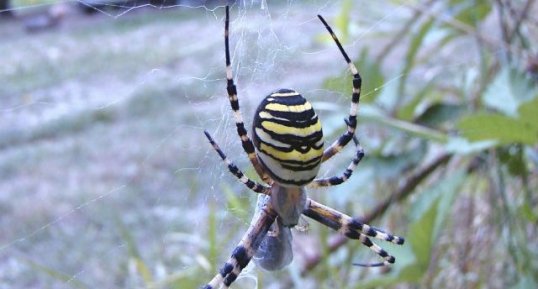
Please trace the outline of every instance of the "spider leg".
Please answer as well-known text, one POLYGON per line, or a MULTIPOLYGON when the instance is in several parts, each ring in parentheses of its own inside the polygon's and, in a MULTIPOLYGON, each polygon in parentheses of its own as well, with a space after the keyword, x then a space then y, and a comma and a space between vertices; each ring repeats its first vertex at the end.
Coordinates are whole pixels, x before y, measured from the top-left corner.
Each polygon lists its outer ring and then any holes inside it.
POLYGON ((231 107, 233 111, 238 134, 241 140, 242 146, 257 173, 265 183, 270 183, 270 179, 263 169, 257 157, 252 141, 249 137, 243 121, 242 115, 241 115, 239 103, 237 95, 237 89, 234 83, 230 57, 229 44, 229 6, 226 6, 225 31, 225 47, 226 69, 227 87, 227 91, 231 107))
MULTIPOLYGON (((327 178, 315 179, 307 186, 310 188, 314 188, 332 186, 338 185, 348 180, 357 166, 364 156, 364 150, 355 136, 353 136, 353 140, 356 146, 356 154, 342 175, 338 176, 335 176, 327 178)), ((346 122, 347 124, 347 119, 346 122)))
POLYGON ((369 248, 384 260, 383 262, 371 264, 355 264, 361 266, 372 267, 388 265, 395 262, 395 258, 387 253, 384 249, 372 242, 369 237, 376 238, 396 244, 401 245, 405 242, 404 238, 389 234, 366 224, 362 223, 358 220, 312 200, 308 198, 306 208, 303 214, 339 232, 351 239, 359 240, 361 243, 369 248))
POLYGON ((236 279, 241 272, 248 264, 254 255, 271 226, 275 221, 277 215, 270 205, 270 202, 266 202, 265 206, 260 211, 257 217, 253 219, 249 228, 233 252, 231 256, 221 268, 218 273, 209 283, 202 287, 202 289, 217 289, 223 284, 224 288, 228 288, 236 279))
POLYGON ((356 129, 357 121, 357 113, 361 90, 362 80, 357 69, 349 57, 332 29, 321 15, 318 15, 318 17, 324 25, 335 42, 348 65, 353 75, 352 87, 353 85, 351 104, 348 121, 346 121, 347 127, 347 131, 340 136, 336 141, 331 144, 331 146, 324 150, 322 161, 323 162, 329 159, 340 151, 353 137, 356 129))
POLYGON ((213 139, 207 130, 205 130, 204 133, 216 152, 217 152, 223 161, 227 166, 229 170, 237 179, 251 190, 257 193, 265 194, 270 196, 270 187, 264 185, 250 179, 230 160, 227 157, 217 144, 213 139))

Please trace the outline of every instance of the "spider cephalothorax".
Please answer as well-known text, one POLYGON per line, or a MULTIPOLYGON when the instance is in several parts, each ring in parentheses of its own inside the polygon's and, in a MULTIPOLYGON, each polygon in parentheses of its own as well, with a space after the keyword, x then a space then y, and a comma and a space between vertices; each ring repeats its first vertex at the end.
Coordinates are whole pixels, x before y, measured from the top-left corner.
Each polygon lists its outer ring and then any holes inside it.
POLYGON ((229 171, 251 190, 260 194, 256 212, 248 229, 228 260, 213 279, 203 289, 227 288, 234 282, 242 270, 253 258, 259 266, 267 270, 278 270, 292 261, 291 238, 291 228, 297 224, 300 216, 304 215, 340 232, 349 238, 358 240, 382 258, 383 262, 360 265, 369 267, 387 265, 395 262, 395 258, 369 239, 375 238, 402 245, 405 239, 387 233, 363 223, 356 219, 316 202, 307 196, 305 187, 318 187, 339 185, 347 180, 364 155, 363 149, 354 136, 356 125, 356 115, 360 97, 361 77, 332 30, 321 16, 317 15, 329 32, 345 59, 353 75, 351 106, 348 118, 346 120, 347 130, 325 150, 321 124, 311 104, 296 91, 289 89, 279 89, 263 99, 255 113, 252 129, 253 141, 249 138, 239 108, 239 103, 232 73, 229 49, 229 8, 226 6, 225 35, 225 47, 227 90, 237 129, 243 148, 257 173, 266 184, 262 184, 249 179, 225 155, 207 131, 206 136, 223 161, 227 164, 229 171), (321 164, 340 151, 352 140, 356 144, 356 153, 346 170, 339 176, 316 179, 321 164))

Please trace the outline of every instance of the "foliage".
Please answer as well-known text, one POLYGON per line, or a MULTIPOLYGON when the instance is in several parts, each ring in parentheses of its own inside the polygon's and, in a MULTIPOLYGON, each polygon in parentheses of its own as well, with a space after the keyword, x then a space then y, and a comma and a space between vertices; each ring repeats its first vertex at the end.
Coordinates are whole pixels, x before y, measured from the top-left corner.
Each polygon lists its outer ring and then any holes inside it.
MULTIPOLYGON (((357 134, 367 154, 351 179, 342 186, 311 193, 312 197, 353 216, 374 216, 371 224, 407 238, 403 247, 377 242, 398 259, 388 270, 362 269, 352 263, 377 258, 357 242, 349 242, 338 250, 333 232, 311 221, 308 232, 296 234, 302 242, 295 260, 309 259, 311 252, 321 252, 319 261, 309 267, 298 261, 282 272, 246 274, 264 288, 538 288, 538 196, 538 93, 535 66, 530 63, 537 50, 532 33, 538 27, 535 17, 523 16, 528 0, 508 1, 459 0, 389 1, 382 3, 385 10, 375 16, 376 6, 367 1, 343 0, 333 19, 328 18, 364 78, 357 134), (450 160, 425 172, 423 179, 413 177, 434 158, 446 154, 450 160), (385 211, 375 211, 385 200, 389 206, 385 211)), ((0 132, 0 148, 14 160, 11 167, 2 171, 6 183, 20 174, 27 179, 42 178, 65 164, 46 165, 46 174, 38 168, 36 159, 61 158, 72 153, 81 173, 66 165, 58 178, 69 197, 43 201, 61 212, 40 217, 37 226, 5 226, 8 245, 2 244, 2 257, 26 277, 25 284, 42 285, 44 280, 54 288, 87 288, 113 284, 125 288, 197 288, 213 276, 247 227, 256 198, 235 182, 202 139, 201 127, 216 126, 236 141, 231 113, 222 101, 223 61, 215 52, 223 46, 216 25, 199 25, 198 19, 217 21, 223 11, 203 8, 179 13, 174 9, 147 17, 141 13, 115 18, 113 30, 106 21, 90 20, 91 29, 63 27, 55 32, 32 35, 36 42, 46 38, 52 48, 25 44, 23 61, 7 61, 4 86, 0 91, 15 98, 37 98, 19 107, 8 101, 6 113, 36 109, 64 101, 49 96, 48 86, 64 92, 66 82, 84 83, 82 98, 94 100, 99 96, 106 98, 104 105, 85 103, 83 111, 69 105, 69 115, 42 122, 26 132, 14 126, 0 132), (200 35, 188 46, 178 29, 180 17, 194 22, 187 26, 200 35), (94 196, 88 197, 73 189, 73 175, 79 175, 92 187, 94 196), (134 156, 107 150, 111 143, 94 141, 98 137, 120 141, 119 151, 140 150, 134 156), (47 251, 60 252, 61 261, 76 260, 62 268, 39 260, 54 260, 47 251), (157 216, 159 207, 169 208, 173 220, 163 225, 157 216), (29 144, 55 148, 36 153, 29 162, 29 144), (116 193, 117 182, 144 192, 137 195, 128 189, 116 193), (64 246, 59 240, 73 233, 76 245, 64 246), (108 170, 100 171, 95 163, 102 157, 108 170), (70 30, 65 43, 53 36, 70 30), (57 139, 74 146, 73 152, 58 144, 57 139), (19 269, 19 258, 32 272, 19 269), (121 36, 130 47, 117 46, 121 36), (89 236, 76 236, 81 226, 89 236), (95 81, 83 82, 94 75, 103 75, 95 81), (91 90, 111 86, 112 92, 91 90), (56 60, 52 45, 62 52, 56 60), (107 134, 102 128, 120 126, 107 134), (124 89, 114 77, 127 81, 124 89), (112 206, 113 217, 102 212, 112 206), (20 229, 22 240, 10 232, 20 229), (71 200, 72 194, 90 201, 71 200), (140 228, 134 228, 133 219, 139 220, 140 228), (91 151, 88 162, 82 152, 91 151)), ((334 140, 343 130, 342 118, 348 110, 351 78, 347 70, 324 79, 325 90, 338 93, 340 102, 324 106, 332 115, 322 119, 327 140, 334 140)), ((319 1, 286 2, 283 9, 266 9, 274 21, 295 19, 295 10, 319 1), (276 17, 276 11, 285 11, 287 17, 276 17)), ((321 54, 302 53, 307 65, 290 56, 289 73, 273 73, 279 77, 298 77, 311 68, 311 59, 321 54)), ((252 71, 237 49, 233 65, 241 61, 237 72, 243 85, 267 70, 252 71)), ((322 174, 331 175, 348 164, 351 147, 331 161, 322 174)), ((269 46, 282 56, 292 51, 279 35, 269 46)), ((249 5, 236 6, 241 12, 234 28, 248 22, 249 5)), ((15 193, 12 202, 33 198, 27 186, 15 193)), ((254 55, 255 61, 274 69, 279 58, 274 55, 265 64, 260 55, 254 55)), ((251 280, 240 280, 231 288, 253 288, 251 280)), ((322 44, 334 50, 332 40, 323 31, 322 44)), ((51 1, 15 1, 16 7, 51 1)), ((11 204, 0 203, 2 213, 10 214, 11 204)), ((244 35, 237 46, 252 45, 244 35)), ((54 190, 51 185, 40 182, 40 188, 54 190)), ((324 107, 316 101, 314 105, 322 114, 324 107)), ((28 211, 14 216, 27 219, 28 211)), ((261 30, 254 33, 254 38, 262 39, 261 30)), ((329 11, 331 1, 321 1, 329 11)), ((252 115, 244 111, 246 121, 252 115)))
MULTIPOLYGON (((505 288, 535 288, 538 283, 538 266, 536 250, 536 222, 538 215, 538 200, 533 192, 537 192, 538 92, 536 80, 527 69, 524 56, 537 48, 523 39, 529 37, 527 28, 537 24, 516 13, 501 16, 500 26, 504 34, 502 39, 494 40, 484 32, 490 29, 494 13, 507 13, 511 9, 525 9, 502 2, 453 0, 436 7, 429 3, 403 4, 415 12, 406 22, 376 59, 364 47, 356 64, 370 84, 363 91, 367 96, 360 110, 362 121, 391 132, 381 143, 398 143, 398 147, 385 146, 377 152, 381 155, 401 156, 401 161, 409 151, 420 150, 432 155, 447 152, 456 157, 450 168, 439 167, 415 191, 416 197, 406 204, 402 214, 407 221, 407 242, 403 249, 395 249, 397 263, 389 274, 369 278, 365 281, 360 281, 356 288, 369 288, 393 286, 404 283, 419 284, 429 288, 488 288, 494 286, 505 288), (493 212, 474 215, 466 221, 485 219, 481 229, 491 228, 488 236, 467 235, 467 242, 479 244, 482 237, 497 242, 497 234, 501 234, 503 243, 485 248, 472 248, 467 250, 487 250, 489 256, 480 262, 450 255, 459 249, 454 241, 442 246, 444 236, 458 235, 458 224, 449 217, 464 213, 457 209, 469 203, 469 199, 485 204, 493 212), (449 71, 453 63, 460 61, 458 50, 462 42, 466 48, 465 53, 479 56, 477 61, 462 64, 454 71, 449 71), (391 51, 405 48, 405 56, 401 65, 395 67, 390 60, 391 51), (476 268, 461 269, 454 259, 475 264, 476 268), (498 271, 489 262, 513 268, 509 273, 498 271), (397 84, 386 83, 391 73, 398 73, 397 84), (417 72, 428 69, 436 72, 426 79, 417 72), (452 52, 453 57, 439 58, 446 51, 452 52), (448 277, 448 272, 459 272, 457 277, 448 277), (471 272, 476 276, 472 281, 465 276, 471 272), (473 47, 472 40, 485 44, 473 47), (375 97, 368 97, 371 91, 375 91, 375 97), (480 189, 469 191, 469 186, 480 189)), ((349 88, 335 78, 326 80, 326 87, 349 94, 349 88)), ((401 170, 401 177, 406 178, 406 170, 401 170)), ((414 167, 422 164, 408 163, 414 167)))

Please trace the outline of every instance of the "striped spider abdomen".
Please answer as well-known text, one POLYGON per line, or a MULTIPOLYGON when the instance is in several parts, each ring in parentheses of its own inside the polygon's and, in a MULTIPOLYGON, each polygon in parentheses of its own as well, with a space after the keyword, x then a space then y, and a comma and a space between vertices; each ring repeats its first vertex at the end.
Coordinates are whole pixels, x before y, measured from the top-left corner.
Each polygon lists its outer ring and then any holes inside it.
POLYGON ((258 153, 259 160, 274 181, 283 186, 290 186, 294 187, 303 186, 311 182, 318 174, 323 154, 323 134, 320 121, 311 104, 305 98, 295 91, 290 89, 281 89, 272 93, 261 102, 255 114, 253 122, 253 141, 258 153))

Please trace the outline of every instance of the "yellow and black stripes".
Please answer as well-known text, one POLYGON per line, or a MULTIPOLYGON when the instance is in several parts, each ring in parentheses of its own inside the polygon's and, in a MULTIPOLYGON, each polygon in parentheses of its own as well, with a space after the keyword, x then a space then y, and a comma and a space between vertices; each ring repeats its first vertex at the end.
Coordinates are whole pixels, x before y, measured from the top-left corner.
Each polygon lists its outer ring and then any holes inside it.
POLYGON ((229 42, 229 7, 226 5, 225 32, 225 49, 226 69, 227 87, 227 91, 231 107, 233 111, 238 134, 241 140, 242 146, 254 168, 263 181, 270 184, 270 179, 264 171, 259 162, 252 142, 247 133, 240 110, 237 94, 237 89, 234 83, 230 57, 229 42))
POLYGON ((343 47, 331 28, 322 16, 318 15, 319 18, 335 42, 349 67, 350 70, 353 75, 352 85, 353 87, 351 105, 348 118, 346 121, 347 127, 347 131, 339 137, 340 138, 324 151, 322 161, 324 162, 340 151, 352 138, 355 132, 357 123, 357 116, 358 106, 360 99, 362 80, 357 69, 345 51, 343 47))
POLYGON ((270 194, 270 187, 261 184, 250 179, 246 176, 244 174, 232 161, 230 161, 211 136, 208 131, 204 131, 204 133, 216 152, 218 153, 221 158, 227 166, 229 170, 239 181, 245 185, 254 192, 264 194, 270 194))
POLYGON ((402 245, 405 239, 387 233, 363 223, 356 219, 309 199, 306 194, 305 186, 313 187, 338 185, 348 180, 364 155, 364 151, 355 137, 357 122, 357 113, 361 90, 361 77, 332 30, 324 19, 318 15, 321 21, 331 35, 353 74, 353 89, 349 116, 345 119, 347 130, 328 148, 323 150, 324 143, 321 125, 317 115, 310 103, 294 90, 288 89, 280 89, 265 97, 255 113, 252 129, 252 141, 248 135, 241 114, 231 66, 229 40, 229 8, 226 6, 225 31, 225 48, 227 91, 230 104, 233 111, 238 134, 241 139, 242 146, 258 174, 267 185, 250 180, 223 152, 206 130, 205 135, 233 175, 251 190, 261 193, 255 214, 248 229, 228 260, 220 269, 218 274, 202 288, 207 289, 228 288, 253 258, 257 260, 259 265, 270 270, 281 268, 291 261, 292 253, 290 229, 296 225, 301 213, 339 232, 348 238, 358 240, 383 259, 383 262, 357 265, 370 267, 387 265, 395 262, 395 258, 373 242, 371 237, 402 245), (344 172, 339 176, 327 178, 315 179, 321 163, 328 160, 352 140, 356 143, 356 154, 344 172))
POLYGON ((348 238, 358 240, 377 254, 384 259, 384 262, 371 264, 355 264, 360 266, 373 267, 391 264, 395 262, 395 258, 388 253, 369 239, 371 237, 390 242, 396 244, 401 245, 405 242, 404 238, 392 235, 373 227, 363 223, 356 219, 341 213, 329 207, 325 206, 308 198, 306 208, 303 214, 335 230, 340 232, 348 238))
POLYGON ((364 156, 364 150, 355 136, 353 136, 353 140, 356 146, 356 154, 344 172, 341 176, 334 176, 329 178, 315 179, 307 186, 310 188, 325 187, 338 185, 348 180, 357 166, 364 156))
POLYGON ((254 255, 271 226, 274 223, 277 216, 276 212, 271 208, 270 204, 266 202, 265 206, 261 210, 257 219, 253 220, 251 225, 239 243, 234 250, 231 256, 225 264, 221 268, 218 273, 209 283, 202 287, 204 289, 218 289, 223 284, 224 288, 228 288, 237 278, 241 272, 248 264, 254 255))
POLYGON ((283 185, 302 186, 312 181, 318 173, 323 151, 323 134, 320 122, 316 113, 309 102, 296 91, 289 89, 281 89, 272 93, 261 102, 255 114, 253 122, 253 140, 258 152, 260 161, 273 179, 283 185))

